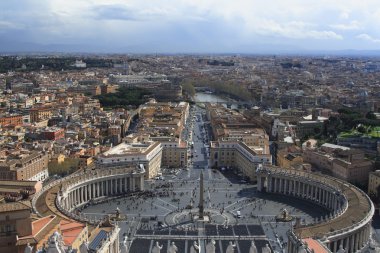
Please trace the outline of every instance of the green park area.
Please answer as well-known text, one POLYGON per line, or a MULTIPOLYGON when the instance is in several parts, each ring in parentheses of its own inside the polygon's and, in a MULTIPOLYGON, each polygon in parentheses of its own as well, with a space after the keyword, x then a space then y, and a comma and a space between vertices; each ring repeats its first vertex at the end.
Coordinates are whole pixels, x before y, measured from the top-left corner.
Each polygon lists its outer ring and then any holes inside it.
POLYGON ((101 95, 96 96, 102 106, 108 108, 126 108, 131 105, 136 106, 138 106, 148 101, 147 97, 151 94, 150 92, 144 89, 138 88, 120 88, 116 93, 112 93, 101 95))
POLYGON ((340 138, 346 138, 363 137, 380 138, 380 126, 373 126, 375 127, 369 126, 360 126, 356 128, 349 131, 341 132, 339 135, 340 138))

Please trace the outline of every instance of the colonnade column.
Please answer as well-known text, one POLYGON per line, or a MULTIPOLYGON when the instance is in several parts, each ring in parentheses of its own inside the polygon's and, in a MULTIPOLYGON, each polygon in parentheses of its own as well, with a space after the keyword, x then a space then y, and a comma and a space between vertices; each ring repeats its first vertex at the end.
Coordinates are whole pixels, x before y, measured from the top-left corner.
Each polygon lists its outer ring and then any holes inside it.
POLYGON ((296 195, 300 196, 302 191, 301 185, 301 181, 297 181, 298 183, 297 184, 298 194, 296 195))
POLYGON ((354 250, 355 253, 358 248, 359 236, 359 235, 357 232, 355 235, 354 250))
POLYGON ((345 242, 344 248, 346 251, 348 253, 349 245, 350 241, 350 237, 347 237, 346 240, 346 244, 345 242))
POLYGON ((360 231, 359 242, 359 249, 362 248, 364 243, 363 244, 364 238, 364 234, 365 228, 364 228, 360 231))
POLYGON ((286 195, 287 191, 288 185, 288 180, 286 179, 284 179, 284 189, 283 193, 285 193, 286 195))
POLYGON ((73 195, 74 193, 74 209, 78 201, 77 200, 77 190, 74 190, 73 195))
POLYGON ((69 210, 71 207, 70 194, 68 194, 67 199, 67 206, 69 210))
POLYGON ((302 193, 302 197, 305 197, 306 193, 305 194, 306 190, 306 185, 304 181, 302 184, 303 188, 302 193))
POLYGON ((294 195, 294 180, 290 180, 289 183, 290 181, 290 187, 289 191, 291 195, 294 195))
POLYGON ((326 200, 326 204, 327 208, 331 208, 330 205, 330 192, 327 192, 326 200))
POLYGON ((354 251, 354 246, 355 238, 353 233, 350 237, 350 244, 351 244, 350 248, 350 252, 348 253, 352 252, 353 253, 354 251))
POLYGON ((273 191, 273 192, 277 192, 279 189, 279 179, 278 178, 274 178, 273 184, 274 182, 273 191))

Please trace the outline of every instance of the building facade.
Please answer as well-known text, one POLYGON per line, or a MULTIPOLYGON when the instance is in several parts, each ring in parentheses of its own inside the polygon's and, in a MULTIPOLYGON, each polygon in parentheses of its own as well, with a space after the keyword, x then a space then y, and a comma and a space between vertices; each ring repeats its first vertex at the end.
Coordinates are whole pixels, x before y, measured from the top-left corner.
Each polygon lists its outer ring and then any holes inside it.
POLYGON ((37 181, 41 181, 45 180, 48 176, 48 154, 44 152, 32 151, 28 152, 14 156, 10 156, 5 160, 0 163, 0 180, 22 180, 37 181))
POLYGON ((236 168, 247 177, 254 181, 256 180, 256 175, 255 171, 258 164, 272 164, 272 156, 268 153, 259 153, 252 149, 243 142, 231 141, 218 141, 216 142, 211 142, 210 147, 210 155, 209 166, 216 168, 236 168))
POLYGON ((30 119, 31 123, 38 122, 50 119, 51 118, 53 114, 52 115, 52 110, 49 108, 34 108, 30 110, 30 119))
POLYGON ((365 185, 368 183, 368 176, 373 167, 373 165, 371 161, 365 158, 365 154, 362 151, 342 146, 326 143, 318 149, 311 149, 305 148, 303 155, 304 161, 310 163, 314 167, 320 170, 326 170, 336 177, 347 181, 353 183, 359 183, 365 185))
POLYGON ((31 208, 25 204, 21 202, 13 203, 4 204, 0 205, 0 252, 5 253, 14 253, 23 252, 23 248, 18 246, 17 247, 18 238, 21 237, 32 235, 32 221, 30 216, 31 212, 31 208))

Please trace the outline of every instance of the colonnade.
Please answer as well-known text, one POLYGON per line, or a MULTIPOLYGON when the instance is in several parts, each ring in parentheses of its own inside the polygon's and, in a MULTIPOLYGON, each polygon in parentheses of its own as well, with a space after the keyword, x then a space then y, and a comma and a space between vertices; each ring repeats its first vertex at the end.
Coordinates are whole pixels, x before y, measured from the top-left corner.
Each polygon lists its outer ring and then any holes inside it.
POLYGON ((65 209, 69 211, 77 207, 90 201, 90 200, 102 197, 118 195, 136 191, 142 190, 143 184, 141 177, 127 177, 122 177, 100 178, 89 182, 84 182, 76 185, 69 189, 66 193, 66 197, 61 200, 61 206, 65 209))
POLYGON ((72 213, 72 210, 93 200, 110 196, 115 196, 144 190, 144 180, 145 170, 142 165, 137 168, 133 167, 121 168, 119 167, 115 168, 99 169, 80 174, 76 177, 73 177, 63 182, 56 200, 56 204, 59 210, 63 211, 65 213, 72 213))
POLYGON ((352 233, 340 238, 339 237, 335 240, 330 240, 330 241, 326 243, 327 247, 329 248, 331 252, 337 252, 341 244, 346 253, 354 253, 358 250, 362 249, 367 243, 371 235, 371 228, 370 224, 366 224, 366 225, 352 232, 352 233))
MULTIPOLYGON (((266 192, 283 194, 301 198, 312 201, 330 210, 333 214, 333 216, 339 215, 343 211, 347 204, 346 200, 342 194, 340 194, 339 190, 332 187, 324 185, 319 182, 308 179, 303 178, 299 176, 294 175, 286 177, 281 175, 271 175, 266 178, 267 184, 265 187, 266 192)), ((258 190, 263 191, 264 186, 263 188, 258 190)))
POLYGON ((320 243, 327 249, 334 253, 338 252, 340 248, 344 249, 346 253, 354 253, 362 248, 367 244, 371 234, 370 226, 372 217, 374 213, 374 208, 372 203, 367 195, 359 189, 354 186, 340 180, 326 176, 300 171, 295 171, 272 167, 267 168, 259 167, 257 171, 257 185, 258 191, 265 192, 288 195, 307 200, 324 207, 331 211, 330 215, 319 220, 319 222, 295 227, 293 231, 288 232, 289 239, 288 248, 289 253, 299 253, 300 247, 304 247, 303 237, 299 237, 299 235, 305 236, 316 240, 320 243), (356 203, 357 206, 349 206, 350 203, 356 203), (335 218, 337 222, 330 224, 335 218), (321 231, 325 232, 321 236, 321 231), (356 213, 355 217, 351 216, 356 213))

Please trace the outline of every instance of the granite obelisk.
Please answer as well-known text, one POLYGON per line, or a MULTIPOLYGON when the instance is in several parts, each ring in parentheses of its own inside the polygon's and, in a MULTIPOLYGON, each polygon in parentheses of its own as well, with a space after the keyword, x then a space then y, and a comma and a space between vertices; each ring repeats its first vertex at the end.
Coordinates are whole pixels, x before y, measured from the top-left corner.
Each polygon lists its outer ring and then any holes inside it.
POLYGON ((203 193, 204 189, 203 180, 203 171, 202 169, 200 176, 200 190, 199 207, 199 218, 201 221, 204 217, 204 204, 203 206, 204 198, 203 193))

